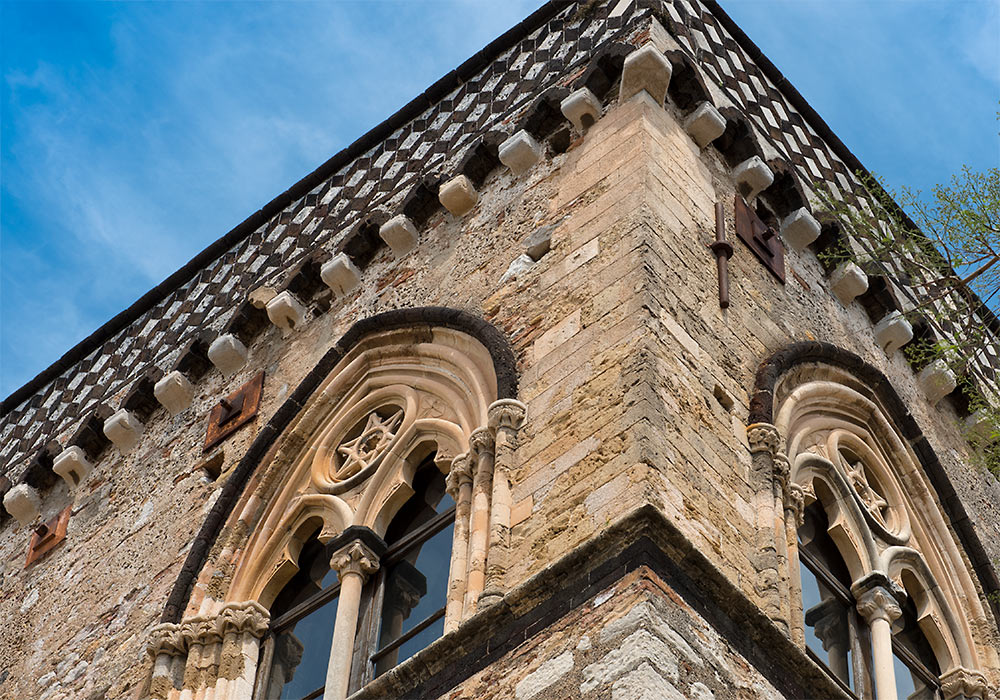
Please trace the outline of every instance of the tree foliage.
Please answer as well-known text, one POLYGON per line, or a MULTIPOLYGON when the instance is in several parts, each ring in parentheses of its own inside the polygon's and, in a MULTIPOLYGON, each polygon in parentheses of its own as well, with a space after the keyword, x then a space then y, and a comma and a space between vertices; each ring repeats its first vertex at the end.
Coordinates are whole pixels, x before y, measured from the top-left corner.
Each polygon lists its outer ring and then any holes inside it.
POLYGON ((828 265, 853 261, 870 273, 885 275, 902 292, 909 296, 911 321, 921 319, 934 329, 935 340, 912 343, 905 351, 910 362, 920 367, 943 358, 966 383, 965 390, 973 411, 983 411, 989 420, 969 437, 991 470, 1000 477, 1000 412, 996 410, 997 396, 988 401, 982 390, 985 383, 977 370, 977 358, 981 359, 984 348, 997 342, 996 312, 1000 307, 1000 169, 994 168, 979 172, 966 167, 946 184, 939 184, 927 193, 905 187, 895 192, 881 179, 862 172, 857 176, 868 195, 864 201, 826 188, 818 191, 823 206, 848 234, 822 253, 828 265))

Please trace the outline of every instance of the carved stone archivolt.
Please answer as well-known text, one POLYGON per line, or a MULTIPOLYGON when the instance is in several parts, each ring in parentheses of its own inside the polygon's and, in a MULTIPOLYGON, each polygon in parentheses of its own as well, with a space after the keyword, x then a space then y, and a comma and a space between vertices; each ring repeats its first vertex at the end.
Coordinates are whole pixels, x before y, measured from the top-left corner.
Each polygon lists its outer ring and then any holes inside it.
MULTIPOLYGON (((246 541, 234 540, 235 569, 222 601, 251 601, 265 612, 298 569, 298 557, 307 540, 314 537, 324 545, 364 530, 379 542, 396 513, 412 495, 414 473, 429 460, 446 476, 446 489, 455 502, 455 524, 444 620, 445 631, 504 596, 510 523, 510 479, 518 433, 527 418, 524 405, 513 399, 496 399, 497 381, 489 351, 469 335, 441 328, 372 333, 357 344, 328 375, 259 469, 259 478, 234 510, 238 527, 250 533, 246 541)), ((157 629, 154 655, 159 660, 161 685, 176 689, 214 688, 214 699, 242 697, 231 690, 239 684, 253 689, 257 647, 239 658, 252 659, 236 669, 223 649, 238 646, 220 626, 239 631, 243 641, 267 634, 267 618, 255 618, 251 611, 221 608, 210 617, 193 614, 178 627, 157 629)), ((364 581, 381 567, 380 556, 362 536, 346 542, 331 555, 330 566, 340 574, 341 586, 325 694, 330 699, 344 697, 356 630, 357 604, 364 581)), ((385 603, 403 619, 419 596, 413 581, 402 581, 388 593, 385 603)), ((275 639, 271 664, 285 680, 296 671, 295 649, 279 645, 275 639)), ((208 590, 214 583, 206 577, 198 583, 208 590)), ((181 700, 168 692, 167 700, 181 700)))
MULTIPOLYGON (((935 496, 912 451, 875 399, 863 393, 864 387, 844 371, 822 366, 809 373, 791 373, 775 386, 774 425, 758 424, 747 428, 751 451, 786 455, 788 462, 788 484, 785 494, 786 511, 796 514, 794 526, 788 530, 788 547, 797 553, 796 529, 802 525, 802 513, 815 505, 823 507, 828 532, 853 580, 857 609, 880 640, 872 642, 884 665, 891 669, 891 626, 901 613, 900 600, 907 598, 915 605, 918 622, 947 678, 966 678, 957 669, 976 668, 981 662, 970 620, 985 619, 982 603, 935 496)), ((798 580, 796 556, 790 557, 789 579, 798 580)), ((875 679, 884 689, 894 685, 889 673, 875 679)), ((958 690, 944 697, 963 697, 958 690)))

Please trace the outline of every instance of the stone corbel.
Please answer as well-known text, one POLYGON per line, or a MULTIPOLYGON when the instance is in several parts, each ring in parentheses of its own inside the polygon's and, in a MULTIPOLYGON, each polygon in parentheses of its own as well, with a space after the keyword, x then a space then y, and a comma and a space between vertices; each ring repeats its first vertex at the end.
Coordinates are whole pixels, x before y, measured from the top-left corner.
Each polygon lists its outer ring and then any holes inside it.
POLYGON ((941 675, 940 680, 943 700, 990 700, 988 682, 982 673, 962 667, 957 667, 941 675))

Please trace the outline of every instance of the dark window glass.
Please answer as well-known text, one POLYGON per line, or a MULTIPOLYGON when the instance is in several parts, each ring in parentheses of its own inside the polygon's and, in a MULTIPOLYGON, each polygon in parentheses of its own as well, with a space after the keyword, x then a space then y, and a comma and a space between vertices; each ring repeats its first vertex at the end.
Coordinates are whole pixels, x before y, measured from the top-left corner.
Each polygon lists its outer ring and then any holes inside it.
POLYGON ((377 584, 382 595, 380 620, 377 626, 376 651, 372 655, 373 675, 377 676, 413 655, 442 635, 454 524, 454 503, 445 491, 445 477, 428 459, 414 477, 414 495, 399 511, 387 530, 386 537, 389 548, 385 557, 385 566, 377 584))
POLYGON ((266 695, 267 700, 297 700, 322 698, 337 609, 339 585, 336 572, 329 569, 328 555, 325 548, 315 539, 311 539, 304 546, 299 559, 300 570, 281 592, 272 607, 272 630, 268 642, 272 647, 272 660, 269 671, 266 695))

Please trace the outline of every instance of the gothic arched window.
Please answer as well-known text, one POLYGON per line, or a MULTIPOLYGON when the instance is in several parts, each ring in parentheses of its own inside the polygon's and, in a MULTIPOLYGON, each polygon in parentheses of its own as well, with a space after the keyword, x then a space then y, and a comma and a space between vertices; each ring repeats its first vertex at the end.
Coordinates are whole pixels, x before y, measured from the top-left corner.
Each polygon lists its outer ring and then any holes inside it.
POLYGON ((953 698, 952 686, 984 683, 970 619, 984 618, 983 610, 955 540, 942 515, 917 457, 861 383, 839 368, 815 367, 790 373, 773 388, 775 425, 754 424, 756 442, 770 452, 784 494, 788 560, 799 613, 791 618, 792 633, 841 685, 861 700, 892 698, 927 700, 953 698))

